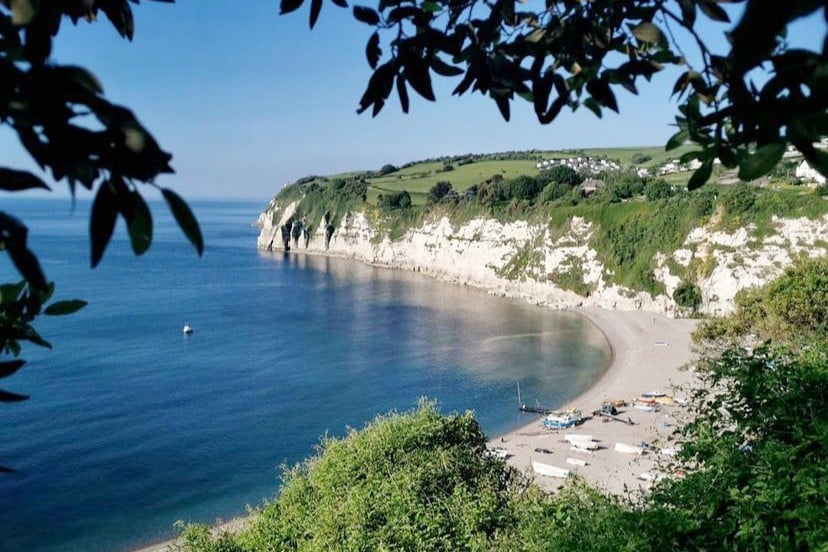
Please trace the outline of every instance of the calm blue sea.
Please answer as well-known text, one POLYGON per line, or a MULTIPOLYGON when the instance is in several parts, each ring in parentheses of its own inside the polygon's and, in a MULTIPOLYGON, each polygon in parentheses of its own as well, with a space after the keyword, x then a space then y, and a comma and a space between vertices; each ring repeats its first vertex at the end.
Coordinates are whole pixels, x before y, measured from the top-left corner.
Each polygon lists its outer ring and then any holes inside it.
MULTIPOLYGON (((437 400, 444 412, 474 410, 484 429, 493 436, 531 420, 516 411, 516 386, 519 381, 524 401, 556 405, 581 392, 599 377, 610 356, 599 332, 576 315, 542 309, 411 274, 370 267, 346 260, 257 252, 253 223, 264 202, 193 202, 206 237, 207 253, 199 259, 160 203, 153 205, 156 229, 151 251, 141 258, 134 257, 120 228, 99 269, 89 270, 88 202, 79 202, 72 212, 69 200, 4 200, 3 206, 30 225, 32 248, 38 253, 48 277, 58 283, 56 298, 85 298, 91 305, 72 317, 39 320, 38 329, 54 346, 54 350, 26 349, 29 364, 16 375, 0 381, 2 387, 33 396, 28 402, 0 406, 0 464, 15 467, 19 473, 0 477, 0 551, 95 551, 126 550, 171 536, 175 520, 206 522, 233 517, 277 493, 280 465, 307 457, 322 434, 342 435, 347 426, 360 427, 380 412, 411 409, 423 395, 437 400), (189 338, 180 331, 185 322, 197 329, 189 338)), ((5 254, 0 261, 0 282, 13 276, 5 254)))

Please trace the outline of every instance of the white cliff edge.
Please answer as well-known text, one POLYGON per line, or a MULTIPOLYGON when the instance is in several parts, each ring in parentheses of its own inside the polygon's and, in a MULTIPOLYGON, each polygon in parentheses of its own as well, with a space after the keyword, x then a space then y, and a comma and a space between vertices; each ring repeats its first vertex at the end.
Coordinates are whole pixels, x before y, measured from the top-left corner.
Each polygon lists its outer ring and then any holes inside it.
MULTIPOLYGON (((681 282, 679 277, 671 273, 670 265, 694 266, 695 282, 702 292, 702 302, 698 310, 701 314, 722 315, 733 311, 736 293, 747 288, 763 285, 781 275, 799 254, 817 258, 828 254, 823 236, 828 236, 828 215, 818 219, 774 219, 775 233, 763 238, 755 238, 747 228, 728 233, 701 227, 691 230, 680 249, 657 254, 655 276, 666 288, 666 293, 655 296, 607 282, 608 270, 588 244, 594 224, 575 216, 564 235, 554 235, 545 224, 532 225, 524 221, 504 223, 491 219, 477 218, 455 228, 446 217, 435 218, 393 240, 380 234, 365 212, 345 215, 326 245, 326 230, 322 224, 312 233, 290 240, 291 251, 342 257, 389 268, 416 271, 448 282, 482 288, 493 294, 526 300, 536 304, 562 308, 594 306, 610 309, 651 311, 672 316, 682 315, 682 309, 672 300, 672 294, 681 282), (565 281, 571 289, 574 277, 581 295, 558 285, 565 281)), ((263 250, 284 250, 282 229, 294 215, 296 202, 283 206, 272 200, 258 220, 260 231, 257 244, 263 250)))

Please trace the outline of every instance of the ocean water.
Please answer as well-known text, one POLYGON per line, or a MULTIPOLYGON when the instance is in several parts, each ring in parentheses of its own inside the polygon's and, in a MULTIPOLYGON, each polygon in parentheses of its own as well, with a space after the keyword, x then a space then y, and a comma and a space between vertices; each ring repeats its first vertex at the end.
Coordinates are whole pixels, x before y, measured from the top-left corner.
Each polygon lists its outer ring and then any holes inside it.
MULTIPOLYGON (((171 536, 175 520, 206 522, 233 517, 277 493, 281 465, 294 463, 311 454, 321 434, 342 435, 347 427, 361 427, 379 413, 413 408, 421 396, 436 399, 444 412, 473 410, 489 436, 508 431, 534 418, 516 411, 516 386, 519 382, 524 401, 556 406, 587 388, 602 374, 610 353, 599 331, 579 317, 487 295, 478 290, 443 284, 419 275, 376 268, 341 259, 257 252, 252 224, 265 202, 193 202, 208 244, 204 257, 198 258, 161 204, 152 204, 156 229, 151 251, 140 259, 133 256, 121 227, 98 269, 89 270, 88 202, 79 202, 72 211, 68 200, 4 200, 4 207, 30 225, 30 240, 49 278, 58 282, 56 298, 85 298, 91 305, 69 318, 41 318, 37 326, 54 350, 26 349, 27 367, 1 383, 3 388, 32 395, 28 402, 0 405, 0 462, 19 472, 0 476, 0 551, 124 551, 171 536), (196 332, 187 338, 180 329, 188 322, 196 332)), ((0 281, 9 281, 14 275, 4 255, 0 265, 0 281)))

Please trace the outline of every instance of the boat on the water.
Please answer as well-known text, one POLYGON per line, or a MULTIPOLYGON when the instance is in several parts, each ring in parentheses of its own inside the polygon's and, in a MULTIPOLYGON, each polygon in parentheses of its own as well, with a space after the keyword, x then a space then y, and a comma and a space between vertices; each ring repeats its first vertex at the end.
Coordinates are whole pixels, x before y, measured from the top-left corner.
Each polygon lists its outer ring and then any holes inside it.
POLYGON ((188 324, 185 324, 183 327, 183 334, 188 335, 193 333, 194 331, 193 327, 188 324))
POLYGON ((544 427, 551 429, 565 429, 573 427, 582 422, 583 418, 580 409, 571 409, 556 411, 549 413, 545 418, 543 422, 544 427))
POLYGON ((535 461, 533 461, 532 464, 533 471, 538 474, 551 477, 564 478, 568 477, 570 474, 570 470, 550 465, 535 461))

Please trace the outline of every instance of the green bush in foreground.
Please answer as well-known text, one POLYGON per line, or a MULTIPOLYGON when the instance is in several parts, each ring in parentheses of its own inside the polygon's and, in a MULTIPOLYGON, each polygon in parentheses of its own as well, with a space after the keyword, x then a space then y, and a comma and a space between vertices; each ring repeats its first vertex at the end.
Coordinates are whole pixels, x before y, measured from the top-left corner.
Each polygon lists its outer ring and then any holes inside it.
MULTIPOLYGON (((499 461, 485 455, 485 438, 472 414, 442 416, 433 404, 426 403, 409 415, 393 414, 379 417, 362 431, 353 430, 343 439, 325 439, 320 446, 318 455, 287 471, 280 497, 265 506, 250 527, 234 538, 239 550, 413 550, 432 551, 484 549, 499 532, 514 524, 514 501, 523 485, 518 474, 499 461)), ((204 539, 204 529, 196 526, 185 530, 185 537, 194 550, 212 550, 204 539)))

